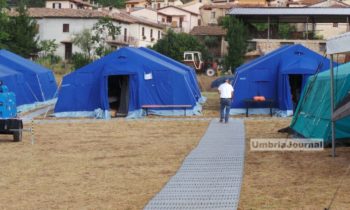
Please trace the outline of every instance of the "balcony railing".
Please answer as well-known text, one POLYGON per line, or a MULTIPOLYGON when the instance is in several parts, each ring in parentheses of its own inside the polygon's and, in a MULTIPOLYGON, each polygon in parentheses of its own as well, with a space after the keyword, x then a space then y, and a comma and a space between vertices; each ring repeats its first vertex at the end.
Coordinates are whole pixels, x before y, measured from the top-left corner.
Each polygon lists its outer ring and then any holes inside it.
POLYGON ((122 35, 118 36, 114 39, 109 39, 108 43, 109 43, 113 45, 135 45, 137 43, 138 39, 132 36, 125 36, 122 35))

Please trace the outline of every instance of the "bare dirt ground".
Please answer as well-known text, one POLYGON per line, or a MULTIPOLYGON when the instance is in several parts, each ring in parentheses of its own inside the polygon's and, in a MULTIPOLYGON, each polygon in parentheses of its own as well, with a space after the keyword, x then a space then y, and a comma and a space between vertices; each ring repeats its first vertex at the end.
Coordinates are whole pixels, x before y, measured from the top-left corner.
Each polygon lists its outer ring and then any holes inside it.
POLYGON ((157 193, 180 166, 184 158, 197 144, 207 128, 208 122, 176 122, 114 121, 83 124, 58 124, 35 125, 35 145, 30 145, 30 136, 26 132, 23 142, 17 143, 10 141, 11 137, 1 136, 0 145, 0 158, 2 162, 0 166, 0 209, 137 209, 141 209, 157 193))
POLYGON ((330 149, 326 149, 321 152, 251 152, 249 149, 249 138, 285 138, 287 134, 278 134, 278 130, 289 125, 290 120, 245 120, 247 143, 244 179, 240 198, 239 209, 297 209, 324 209, 329 206, 339 184, 344 177, 344 179, 330 209, 346 210, 350 208, 350 174, 344 176, 350 164, 350 147, 340 147, 337 149, 339 156, 334 159, 330 157, 330 149))

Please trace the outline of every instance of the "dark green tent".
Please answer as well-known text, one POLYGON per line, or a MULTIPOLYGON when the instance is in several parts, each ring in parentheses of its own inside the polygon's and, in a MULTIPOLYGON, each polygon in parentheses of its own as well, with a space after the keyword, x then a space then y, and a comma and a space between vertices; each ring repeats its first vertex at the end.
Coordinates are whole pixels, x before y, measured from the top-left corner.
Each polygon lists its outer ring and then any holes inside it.
MULTIPOLYGON (((298 133, 307 138, 322 138, 326 142, 331 141, 331 130, 330 97, 330 70, 323 72, 309 78, 305 87, 290 127, 298 133)), ((335 92, 335 108, 349 94, 350 88, 350 63, 347 63, 334 68, 335 92)), ((345 138, 350 138, 350 117, 347 117, 340 120, 336 121, 336 139, 345 138)))

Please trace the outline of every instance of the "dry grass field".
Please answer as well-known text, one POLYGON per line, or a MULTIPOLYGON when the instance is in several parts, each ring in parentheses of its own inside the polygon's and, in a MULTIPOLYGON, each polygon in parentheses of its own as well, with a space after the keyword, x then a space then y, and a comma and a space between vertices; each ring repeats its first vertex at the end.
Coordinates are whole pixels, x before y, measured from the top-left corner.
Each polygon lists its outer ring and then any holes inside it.
POLYGON ((343 182, 333 202, 331 209, 343 210, 350 209, 350 173, 345 178, 344 176, 350 165, 350 147, 339 147, 338 150, 339 157, 334 159, 329 157, 330 149, 326 149, 321 152, 253 152, 249 151, 249 138, 285 138, 287 134, 278 134, 278 130, 289 125, 290 120, 271 120, 267 118, 264 120, 245 120, 247 143, 245 166, 244 181, 242 186, 239 209, 243 210, 268 209, 300 209, 309 210, 313 209, 322 210, 329 206, 339 184, 344 177, 343 182))
POLYGON ((123 209, 141 209, 163 186, 179 167, 186 156, 197 144, 207 128, 208 122, 170 122, 126 121, 117 121, 101 122, 82 124, 57 124, 35 125, 35 145, 30 145, 30 136, 26 134, 23 142, 13 144, 10 137, 1 136, 0 145, 0 158, 2 162, 0 166, 0 209, 123 209))

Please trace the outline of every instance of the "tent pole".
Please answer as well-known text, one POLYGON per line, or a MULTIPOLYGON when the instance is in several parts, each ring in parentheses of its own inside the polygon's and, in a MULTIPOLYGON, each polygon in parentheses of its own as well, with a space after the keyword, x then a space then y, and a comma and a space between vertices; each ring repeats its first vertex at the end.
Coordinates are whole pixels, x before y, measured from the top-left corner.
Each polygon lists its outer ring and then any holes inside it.
POLYGON ((332 53, 330 56, 331 59, 330 60, 331 64, 330 62, 330 85, 331 91, 330 89, 331 97, 331 129, 332 147, 332 155, 333 159, 336 155, 335 146, 335 122, 333 118, 334 112, 334 64, 333 66, 334 58, 332 53))

